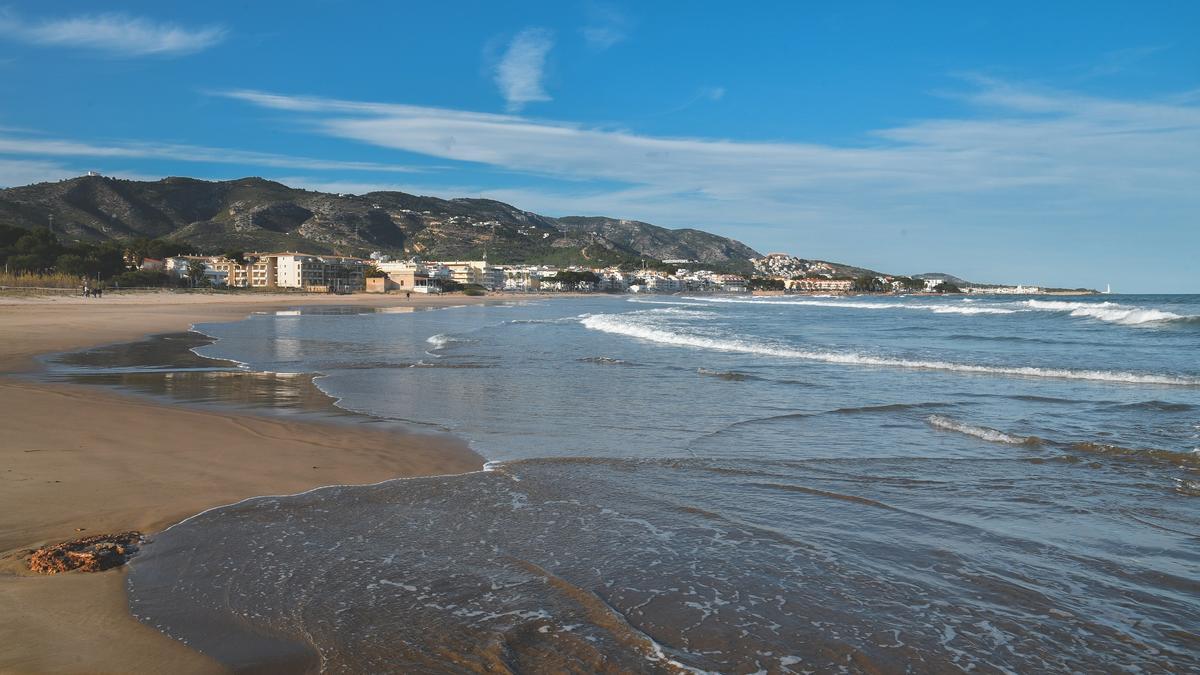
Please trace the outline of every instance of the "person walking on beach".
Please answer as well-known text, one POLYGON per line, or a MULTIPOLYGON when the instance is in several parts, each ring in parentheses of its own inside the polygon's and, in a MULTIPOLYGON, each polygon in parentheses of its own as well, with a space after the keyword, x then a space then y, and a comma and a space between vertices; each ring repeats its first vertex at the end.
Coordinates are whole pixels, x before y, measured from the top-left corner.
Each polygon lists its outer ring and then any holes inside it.
POLYGON ((102 297, 103 286, 97 286, 94 290, 94 295, 97 299, 101 299, 102 297))
POLYGON ((83 297, 86 298, 91 296, 91 292, 89 286, 86 281, 83 286, 83 297))

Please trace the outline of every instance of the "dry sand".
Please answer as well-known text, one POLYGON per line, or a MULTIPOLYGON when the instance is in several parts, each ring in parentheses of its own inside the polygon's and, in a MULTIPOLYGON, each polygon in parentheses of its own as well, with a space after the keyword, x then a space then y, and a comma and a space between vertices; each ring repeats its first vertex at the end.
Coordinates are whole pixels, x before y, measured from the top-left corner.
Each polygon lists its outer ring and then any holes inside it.
POLYGON ((134 620, 127 611, 123 567, 105 572, 34 576, 23 569, 20 552, 33 546, 94 534, 135 529, 151 533, 201 510, 258 495, 292 493, 327 484, 371 483, 393 477, 465 472, 481 468, 482 459, 451 437, 407 435, 358 427, 171 406, 92 387, 47 384, 14 375, 36 369, 35 355, 136 339, 147 334, 185 330, 193 323, 241 319, 253 311, 322 304, 389 306, 466 304, 480 298, 448 297, 241 295, 148 293, 110 296, 98 301, 78 298, 30 299, 0 298, 0 374, 0 412, 0 620, 0 672, 221 672, 218 664, 134 620))

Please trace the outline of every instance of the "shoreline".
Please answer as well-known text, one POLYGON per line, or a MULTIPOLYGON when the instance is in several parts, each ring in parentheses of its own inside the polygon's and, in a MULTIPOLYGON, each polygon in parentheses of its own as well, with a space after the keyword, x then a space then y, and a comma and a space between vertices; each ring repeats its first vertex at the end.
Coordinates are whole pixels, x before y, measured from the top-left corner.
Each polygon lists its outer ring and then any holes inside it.
POLYGON ((28 376, 41 370, 40 356, 134 341, 158 334, 189 330, 193 324, 244 320, 253 312, 317 306, 444 307, 528 296, 428 296, 408 299, 384 295, 322 296, 206 296, 149 293, 118 296, 97 301, 0 299, 0 405, 7 419, 0 437, 0 567, 0 622, 0 672, 117 672, 170 670, 182 673, 227 672, 222 665, 136 620, 128 610, 125 566, 102 572, 38 576, 24 569, 22 552, 33 547, 105 532, 139 530, 148 535, 203 512, 262 495, 299 493, 334 484, 367 484, 399 478, 481 471, 485 461, 464 442, 447 434, 425 434, 334 423, 306 413, 284 416, 264 414, 248 408, 194 406, 93 385, 49 382, 28 376))

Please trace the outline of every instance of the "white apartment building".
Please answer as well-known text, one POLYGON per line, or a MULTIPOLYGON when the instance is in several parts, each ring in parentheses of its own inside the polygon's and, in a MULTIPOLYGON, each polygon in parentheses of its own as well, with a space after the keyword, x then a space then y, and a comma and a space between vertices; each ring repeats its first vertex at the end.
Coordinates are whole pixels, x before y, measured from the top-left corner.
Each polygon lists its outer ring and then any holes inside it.
POLYGON ((648 291, 658 293, 674 293, 684 290, 684 282, 679 279, 668 277, 651 275, 645 278, 645 287, 648 291))
POLYGON ((180 256, 167 259, 163 265, 165 271, 179 278, 188 276, 188 264, 197 260, 204 264, 204 276, 214 286, 267 288, 271 287, 340 292, 364 289, 364 273, 368 262, 355 258, 289 253, 273 253, 267 254, 247 253, 243 263, 220 256, 180 256))
POLYGON ((346 292, 364 289, 364 272, 369 262, 357 258, 322 256, 294 253, 270 254, 262 257, 275 259, 276 276, 275 280, 276 286, 283 288, 298 288, 308 290, 326 290, 334 292, 346 292))

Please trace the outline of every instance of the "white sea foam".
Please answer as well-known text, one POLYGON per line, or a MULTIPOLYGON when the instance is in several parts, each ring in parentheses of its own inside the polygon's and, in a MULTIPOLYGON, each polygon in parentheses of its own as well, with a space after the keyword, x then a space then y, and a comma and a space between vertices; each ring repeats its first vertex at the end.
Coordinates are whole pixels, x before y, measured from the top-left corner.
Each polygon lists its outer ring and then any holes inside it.
POLYGON ((686 299, 713 303, 734 304, 752 304, 762 306, 802 306, 872 310, 917 310, 943 314, 979 315, 984 314, 1012 314, 1029 310, 956 304, 916 304, 912 303, 833 300, 799 299, 777 300, 773 298, 747 299, 714 297, 710 298, 689 297, 686 299))
POLYGON ((929 424, 935 427, 968 435, 991 442, 1019 445, 1029 443, 1032 439, 1026 437, 1014 436, 991 428, 971 425, 940 415, 931 415, 926 419, 929 424))
POLYGON ((680 300, 654 300, 635 297, 628 297, 627 302, 638 304, 663 305, 703 306, 701 302, 687 302, 680 300))
POLYGON ((1200 378, 1158 374, 1020 366, 996 366, 878 356, 851 352, 822 351, 796 348, 732 338, 715 338, 686 333, 656 324, 649 315, 627 314, 595 314, 581 317, 581 323, 588 329, 636 338, 663 344, 719 351, 754 354, 846 365, 891 367, 997 375, 1083 380, 1138 384, 1185 386, 1200 386, 1200 378))
POLYGON ((702 309, 688 309, 678 306, 671 306, 645 310, 640 310, 632 315, 651 316, 657 316, 666 315, 674 318, 693 319, 709 319, 713 318, 714 314, 712 310, 702 309))
POLYGON ((1027 300, 1023 304, 1032 309, 1040 311, 1067 312, 1074 317, 1085 317, 1123 325, 1138 325, 1180 321, 1200 321, 1200 316, 1188 316, 1157 309, 1123 305, 1112 302, 1101 302, 1097 303, 1035 300, 1027 300))
POLYGON ((456 337, 448 334, 436 334, 427 338, 426 342, 431 345, 431 350, 436 351, 453 344, 466 344, 478 342, 476 340, 456 337))

